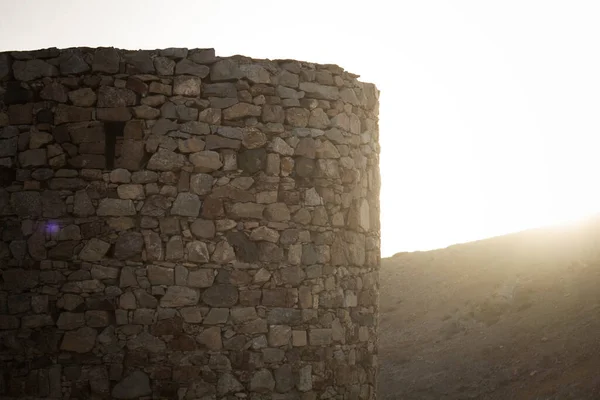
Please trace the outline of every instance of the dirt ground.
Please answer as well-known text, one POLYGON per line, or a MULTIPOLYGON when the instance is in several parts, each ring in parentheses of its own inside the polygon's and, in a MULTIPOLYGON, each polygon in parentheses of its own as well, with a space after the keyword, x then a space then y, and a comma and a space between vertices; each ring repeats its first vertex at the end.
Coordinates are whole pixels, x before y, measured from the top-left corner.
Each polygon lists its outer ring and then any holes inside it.
POLYGON ((525 399, 529 400, 600 399, 600 219, 596 218, 586 222, 566 226, 528 231, 428 252, 402 253, 382 260, 380 310, 380 353, 381 363, 379 398, 384 400, 399 399, 437 400, 442 399, 525 399))

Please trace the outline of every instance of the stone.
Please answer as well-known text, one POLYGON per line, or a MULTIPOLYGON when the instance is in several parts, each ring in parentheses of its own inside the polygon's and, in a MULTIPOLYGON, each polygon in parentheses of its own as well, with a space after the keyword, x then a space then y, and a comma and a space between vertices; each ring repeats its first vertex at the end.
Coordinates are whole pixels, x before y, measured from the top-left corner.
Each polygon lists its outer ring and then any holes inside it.
POLYGON ((210 350, 216 351, 222 348, 221 327, 210 327, 203 330, 197 337, 197 342, 205 346, 210 350))
POLYGON ((48 84, 44 86, 44 88, 40 93, 40 97, 45 100, 49 100, 64 103, 68 100, 68 95, 66 87, 55 81, 53 81, 48 84))
POLYGON ((69 92, 68 95, 69 100, 76 106, 81 107, 91 107, 95 105, 97 98, 96 94, 92 89, 88 88, 83 88, 75 90, 69 92))
POLYGON ((219 153, 214 151, 206 150, 191 154, 189 157, 190 162, 194 165, 195 169, 199 172, 210 172, 215 171, 219 169, 223 166, 219 153))
POLYGON ((255 307, 238 307, 236 308, 232 308, 230 313, 233 324, 244 323, 258 318, 255 307))
POLYGON ((257 117, 261 115, 262 111, 260 106, 255 105, 247 103, 237 103, 232 106, 227 108, 223 110, 222 115, 225 120, 232 120, 249 117, 257 117))
POLYGON ((312 390, 312 365, 307 365, 299 369, 298 376, 296 384, 297 389, 302 392, 307 392, 312 390))
POLYGON ((42 204, 41 197, 39 192, 29 191, 24 191, 20 192, 15 192, 11 194, 10 202, 13 210, 18 216, 23 217, 31 218, 38 217, 42 217, 42 204))
POLYGON ((197 269, 199 270, 190 271, 188 276, 187 283, 188 286, 198 288, 207 288, 212 286, 215 279, 215 276, 212 269, 197 269))
POLYGON ((274 375, 276 383, 276 391, 280 393, 284 393, 288 392, 294 388, 295 384, 295 377, 292 368, 291 364, 284 364, 275 370, 274 375))
POLYGON ((181 316, 186 323, 201 323, 203 319, 201 309, 200 307, 184 307, 186 308, 181 308, 179 311, 181 316))
POLYGON ((267 138, 265 134, 259 130, 254 128, 248 128, 244 130, 242 140, 242 144, 245 148, 250 149, 254 149, 262 147, 267 143, 267 138))
POLYGON ((217 393, 222 396, 233 393, 242 392, 244 391, 244 386, 230 373, 223 373, 220 377, 217 383, 217 393))
POLYGON ((101 199, 97 211, 97 216, 129 216, 136 215, 136 211, 132 200, 117 199, 109 198, 104 198, 106 199, 101 199))
POLYGON ((155 232, 148 230, 142 231, 142 235, 144 239, 144 243, 146 252, 146 259, 149 261, 158 261, 163 259, 163 253, 162 242, 159 235, 155 232))
POLYGON ((193 241, 186 244, 186 250, 188 254, 188 260, 192 262, 205 263, 209 261, 209 253, 207 248, 206 243, 199 241, 193 241))
POLYGON ((60 232, 58 238, 59 241, 63 241, 72 240, 76 241, 82 239, 79 226, 75 225, 66 225, 60 232))
POLYGON ((210 75, 210 81, 215 82, 233 80, 237 80, 243 76, 242 72, 239 67, 237 62, 233 60, 229 59, 224 59, 218 61, 211 66, 210 75))
POLYGON ((119 65, 120 59, 119 54, 117 50, 113 48, 100 48, 95 51, 92 63, 92 71, 97 72, 103 72, 107 73, 112 74, 119 72, 119 65))
POLYGON ((120 199, 127 200, 137 200, 142 199, 145 197, 144 193, 144 189, 142 185, 138 184, 122 184, 124 185, 119 185, 117 189, 117 193, 120 199))
POLYGON ((166 149, 160 149, 155 153, 154 153, 148 162, 147 168, 150 170, 163 171, 175 171, 181 169, 186 163, 186 158, 185 156, 166 149))
POLYGON ((270 347, 274 347, 287 346, 289 343, 292 335, 292 331, 290 326, 282 325, 271 325, 269 328, 268 341, 270 347))
POLYGON ((156 57, 154 60, 154 66, 158 74, 161 75, 169 76, 174 74, 175 67, 176 63, 170 59, 166 57, 156 57))
POLYGON ((198 64, 188 59, 183 59, 177 63, 175 69, 175 74, 180 75, 192 75, 196 76, 200 78, 204 78, 208 75, 210 71, 209 67, 204 65, 198 64))
POLYGON ((166 246, 166 260, 179 260, 183 259, 184 255, 183 242, 181 236, 174 236, 169 239, 166 246))
POLYGON ((175 307, 192 306, 197 304, 199 299, 199 295, 197 291, 191 288, 180 286, 169 286, 165 295, 161 298, 160 303, 161 307, 175 307))
POLYGON ((200 210, 201 202, 197 194, 191 193, 187 193, 183 192, 178 194, 175 200, 171 209, 171 215, 177 215, 191 217, 198 217, 200 210))
POLYGON ((154 64, 151 57, 151 51, 139 50, 132 52, 123 54, 124 60, 133 67, 133 71, 128 68, 128 71, 136 73, 149 74, 153 74, 155 71, 154 64))
POLYGON ((93 205, 89 196, 85 190, 75 192, 73 212, 76 216, 83 217, 89 216, 95 214, 95 209, 93 205))
POLYGON ((120 235, 115 243, 114 252, 114 257, 121 260, 125 260, 130 259, 136 257, 141 254, 144 243, 144 241, 141 233, 128 231, 120 235))
POLYGON ((47 218, 58 218, 63 216, 67 213, 67 208, 65 203, 61 196, 60 192, 56 191, 47 190, 43 192, 41 198, 42 202, 43 216, 47 218))
POLYGON ((186 75, 175 76, 173 87, 173 94, 178 95, 192 97, 199 97, 201 93, 201 80, 199 77, 186 75))
POLYGON ((307 336, 306 331, 302 330, 293 330, 292 333, 292 345, 295 347, 303 347, 307 345, 307 336))
POLYGON ((86 353, 92 350, 96 341, 97 333, 95 329, 88 327, 82 327, 78 329, 69 331, 64 334, 60 348, 61 350, 79 353, 86 353))
POLYGON ((19 153, 18 158, 19 163, 21 167, 25 168, 30 167, 43 166, 47 164, 47 156, 46 149, 33 149, 27 150, 19 153))
POLYGON ((90 385, 91 392, 101 395, 108 395, 110 392, 110 385, 109 376, 106 367, 102 366, 91 368, 88 373, 88 377, 90 385))
POLYGON ((206 143, 202 140, 198 138, 189 138, 191 139, 179 140, 178 144, 178 148, 181 153, 194 153, 199 152, 205 149, 206 143))
POLYGON ((271 372, 267 369, 260 369, 254 373, 251 379, 250 384, 250 390, 253 392, 265 393, 272 392, 275 387, 275 381, 271 372))
POLYGON ((29 81, 44 77, 57 76, 59 72, 56 66, 50 64, 45 61, 38 59, 34 59, 32 60, 22 61, 18 60, 13 63, 13 74, 16 79, 22 81, 29 81))
POLYGON ((248 203, 235 203, 229 207, 228 206, 227 212, 230 217, 234 219, 253 218, 258 219, 262 219, 264 210, 265 210, 265 205, 254 203, 246 202, 248 203))
POLYGON ((152 392, 150 385, 150 380, 144 372, 138 370, 131 373, 115 385, 111 393, 113 398, 120 399, 135 399, 144 396, 150 395, 152 392))
POLYGON ((289 210, 285 203, 274 203, 272 204, 268 204, 264 210, 264 214, 267 220, 272 221, 278 222, 285 221, 289 221, 291 218, 289 210))
POLYGON ((309 342, 311 346, 318 346, 327 345, 331 344, 332 340, 332 329, 309 329, 309 342))
POLYGON ((271 142, 269 146, 269 149, 274 152, 284 156, 289 156, 294 155, 294 149, 279 137, 275 137, 271 142))
POLYGON ((237 288, 231 285, 222 284, 212 286, 205 291, 202 296, 202 301, 212 307, 230 307, 234 306, 237 302, 239 297, 237 288))
POLYGON ((109 86, 102 86, 98 89, 97 106, 100 107, 121 107, 132 106, 136 104, 136 96, 134 92, 128 89, 122 88, 117 88, 109 86))
POLYGON ((229 317, 229 308, 211 308, 208 314, 204 320, 204 325, 211 325, 222 324, 226 323, 229 317))
POLYGON ((250 240, 255 241, 266 241, 274 243, 278 243, 280 235, 276 230, 269 228, 265 226, 261 226, 253 230, 250 236, 250 240))
POLYGON ((91 238, 86 244, 80 252, 78 256, 81 260, 85 261, 94 262, 99 261, 103 258, 110 248, 110 244, 106 242, 96 238, 91 238))
POLYGON ((191 233, 198 238, 206 239, 210 239, 214 238, 215 234, 215 226, 214 222, 210 220, 201 219, 196 219, 190 226, 191 233))
POLYGON ((235 249, 227 241, 223 240, 215 245, 215 250, 213 253, 211 260, 219 264, 226 264, 235 261, 236 259, 235 249))
POLYGON ((147 268, 147 273, 148 279, 152 285, 174 285, 174 269, 170 268, 152 265, 148 265, 147 268))

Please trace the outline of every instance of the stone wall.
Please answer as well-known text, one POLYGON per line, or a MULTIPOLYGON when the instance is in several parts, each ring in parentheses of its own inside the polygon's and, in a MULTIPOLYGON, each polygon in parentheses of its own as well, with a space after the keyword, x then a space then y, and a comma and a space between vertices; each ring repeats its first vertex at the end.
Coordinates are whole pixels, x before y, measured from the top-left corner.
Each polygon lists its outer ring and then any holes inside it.
POLYGON ((79 48, 0 53, 0 394, 0 398, 109 399, 372 399, 376 398, 379 239, 378 90, 339 67, 286 60, 255 60, 239 56, 219 59, 211 49, 138 51, 79 48))

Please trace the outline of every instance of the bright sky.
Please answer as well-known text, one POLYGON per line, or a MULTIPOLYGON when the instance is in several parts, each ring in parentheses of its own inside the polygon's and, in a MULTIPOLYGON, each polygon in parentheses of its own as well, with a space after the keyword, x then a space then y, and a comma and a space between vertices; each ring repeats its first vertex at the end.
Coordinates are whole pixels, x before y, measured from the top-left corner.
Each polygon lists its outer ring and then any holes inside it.
POLYGON ((511 0, 507 1, 387 0, 222 1, 86 0, 1 0, 0 50, 19 50, 49 47, 96 46, 151 49, 169 47, 214 47, 219 55, 241 54, 257 58, 289 58, 336 64, 362 76, 362 80, 376 83, 381 91, 380 106, 382 255, 388 256, 400 251, 424 250, 572 219, 600 211, 599 153, 600 111, 600 1, 511 0))

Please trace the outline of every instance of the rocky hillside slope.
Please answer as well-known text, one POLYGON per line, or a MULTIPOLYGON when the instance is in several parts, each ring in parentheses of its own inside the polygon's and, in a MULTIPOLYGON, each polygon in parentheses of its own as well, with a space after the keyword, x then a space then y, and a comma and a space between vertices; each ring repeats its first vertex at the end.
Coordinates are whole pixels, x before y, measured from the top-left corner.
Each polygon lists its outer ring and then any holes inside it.
POLYGON ((380 341, 381 350, 380 399, 432 400, 445 399, 600 399, 600 247, 600 217, 580 223, 528 231, 426 252, 402 253, 382 260, 381 279, 381 309, 380 341))

